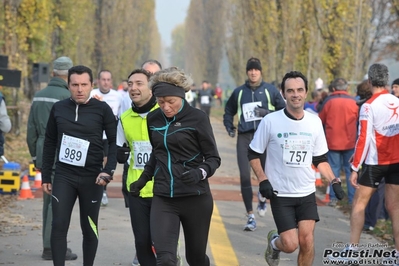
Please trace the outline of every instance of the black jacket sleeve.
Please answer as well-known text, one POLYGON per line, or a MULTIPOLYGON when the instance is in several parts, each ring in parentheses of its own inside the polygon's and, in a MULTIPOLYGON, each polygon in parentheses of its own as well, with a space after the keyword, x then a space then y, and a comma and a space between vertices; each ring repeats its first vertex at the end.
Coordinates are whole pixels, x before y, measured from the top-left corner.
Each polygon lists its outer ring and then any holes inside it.
POLYGON ((102 172, 104 172, 112 176, 115 170, 117 162, 116 155, 116 139, 117 119, 114 115, 111 108, 107 105, 104 105, 104 113, 103 128, 107 137, 109 148, 108 154, 107 157, 107 162, 102 172))
POLYGON ((52 170, 55 158, 57 148, 58 136, 58 131, 54 116, 55 108, 53 104, 48 120, 46 128, 46 132, 45 136, 43 152, 42 178, 42 183, 51 183, 52 170))

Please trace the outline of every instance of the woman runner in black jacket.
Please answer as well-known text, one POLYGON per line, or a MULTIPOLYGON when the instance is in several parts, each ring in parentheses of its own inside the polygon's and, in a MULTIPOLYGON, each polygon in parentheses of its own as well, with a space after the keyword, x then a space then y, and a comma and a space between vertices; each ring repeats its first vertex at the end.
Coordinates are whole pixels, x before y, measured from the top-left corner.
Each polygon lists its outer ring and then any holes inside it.
POLYGON ((151 79, 150 85, 160 107, 160 108, 148 114, 147 122, 152 150, 151 157, 138 181, 131 184, 130 192, 136 196, 147 181, 154 177, 153 197, 150 222, 151 226, 151 233, 157 257, 157 265, 176 265, 176 254, 181 222, 183 228, 186 248, 186 257, 188 264, 202 266, 210 264, 206 249, 211 218, 213 210, 213 200, 210 190, 208 180, 220 165, 220 159, 212 129, 208 116, 202 111, 190 106, 185 100, 185 92, 189 90, 193 80, 182 71, 176 68, 170 68, 156 73, 151 79))

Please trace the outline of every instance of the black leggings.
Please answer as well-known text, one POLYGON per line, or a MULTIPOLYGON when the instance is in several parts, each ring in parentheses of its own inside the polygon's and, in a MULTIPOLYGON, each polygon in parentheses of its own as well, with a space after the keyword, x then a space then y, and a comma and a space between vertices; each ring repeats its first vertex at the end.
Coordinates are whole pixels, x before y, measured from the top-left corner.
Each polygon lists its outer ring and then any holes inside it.
MULTIPOLYGON (((249 145, 253 138, 254 133, 246 133, 238 134, 236 147, 237 151, 237 158, 240 175, 241 192, 245 207, 247 212, 253 211, 252 203, 253 195, 253 191, 251 183, 251 171, 250 164, 248 158, 248 151, 249 145)), ((265 163, 266 153, 261 155, 261 162, 263 169, 265 163)))
POLYGON ((137 255, 140 265, 151 266, 156 266, 156 259, 154 254, 152 250, 152 243, 150 229, 150 215, 152 198, 148 198, 134 197, 128 194, 129 204, 129 209, 131 221, 131 225, 133 230, 135 241, 135 246, 137 255))
POLYGON ((154 195, 152 202, 151 213, 151 233, 157 257, 157 265, 168 266, 173 266, 177 265, 177 248, 181 222, 183 229, 185 242, 187 263, 191 266, 206 266, 210 265, 209 257, 206 254, 206 250, 211 218, 213 210, 213 199, 211 193, 201 195, 185 197, 173 198, 162 197, 154 195))
POLYGON ((54 180, 52 190, 52 205, 53 217, 51 237, 51 246, 54 266, 64 266, 67 246, 67 235, 73 207, 78 196, 79 197, 80 217, 80 222, 83 235, 83 265, 88 266, 93 265, 98 245, 98 220, 99 212, 103 190, 103 187, 95 184, 95 180, 97 176, 67 176, 60 174, 56 174, 54 180))

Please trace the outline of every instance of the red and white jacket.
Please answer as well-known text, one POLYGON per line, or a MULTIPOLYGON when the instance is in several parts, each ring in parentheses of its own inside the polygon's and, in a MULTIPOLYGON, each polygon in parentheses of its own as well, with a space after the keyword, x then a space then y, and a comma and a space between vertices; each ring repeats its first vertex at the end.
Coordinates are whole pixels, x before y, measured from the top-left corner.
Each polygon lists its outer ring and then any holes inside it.
POLYGON ((362 163, 364 162, 369 165, 386 165, 399 163, 399 99, 391 94, 386 90, 375 94, 361 106, 359 120, 359 136, 357 141, 353 158, 352 167, 353 170, 358 171, 362 163))

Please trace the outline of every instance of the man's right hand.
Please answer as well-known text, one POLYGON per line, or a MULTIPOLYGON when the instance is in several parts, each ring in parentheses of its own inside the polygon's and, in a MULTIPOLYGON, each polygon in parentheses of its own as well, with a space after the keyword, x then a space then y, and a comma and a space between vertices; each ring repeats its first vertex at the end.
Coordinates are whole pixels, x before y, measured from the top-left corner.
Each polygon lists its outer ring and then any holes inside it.
POLYGON ((234 138, 236 134, 235 130, 237 129, 235 128, 230 128, 232 129, 228 129, 228 133, 231 138, 234 138))
POLYGON ((52 195, 52 184, 50 183, 43 183, 42 186, 43 193, 44 192, 49 195, 52 195))
POLYGON ((259 184, 259 191, 264 198, 270 199, 276 197, 276 194, 275 194, 272 186, 269 180, 266 179, 266 180, 261 181, 259 184))

